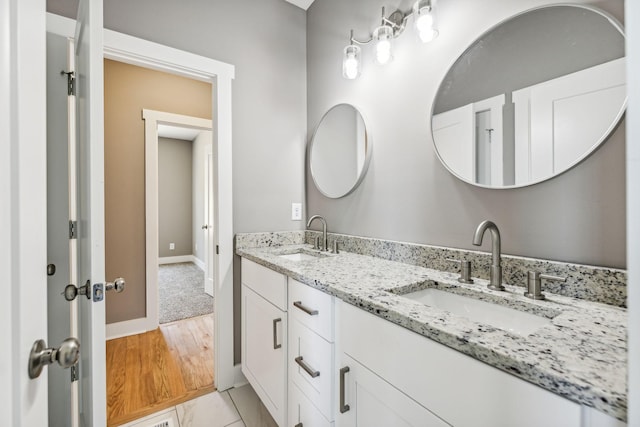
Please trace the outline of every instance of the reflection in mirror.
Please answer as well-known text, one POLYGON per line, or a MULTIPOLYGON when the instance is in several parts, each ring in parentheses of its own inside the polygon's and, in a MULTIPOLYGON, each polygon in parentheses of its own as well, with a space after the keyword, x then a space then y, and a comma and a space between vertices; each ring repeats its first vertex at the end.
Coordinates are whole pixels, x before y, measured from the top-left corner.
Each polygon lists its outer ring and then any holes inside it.
POLYGON ((522 187, 549 179, 571 168, 592 153, 608 136, 622 117, 626 104, 624 35, 619 24, 599 10, 581 5, 552 5, 531 10, 506 20, 477 39, 458 59, 449 70, 439 88, 432 110, 432 131, 437 153, 444 165, 455 175, 466 182, 490 188, 522 187))
POLYGON ((319 191, 324 195, 331 198, 340 198, 352 192, 362 180, 367 169, 371 153, 371 144, 363 118, 356 108, 348 104, 339 104, 330 109, 324 116, 317 127, 311 142, 309 152, 309 161, 312 178, 319 191))

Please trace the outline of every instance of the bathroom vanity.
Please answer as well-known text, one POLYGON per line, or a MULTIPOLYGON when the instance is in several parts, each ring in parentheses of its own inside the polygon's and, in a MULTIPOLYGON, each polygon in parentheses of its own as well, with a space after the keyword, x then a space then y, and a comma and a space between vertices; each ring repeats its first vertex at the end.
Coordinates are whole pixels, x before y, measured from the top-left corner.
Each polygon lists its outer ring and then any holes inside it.
MULTIPOLYGON (((334 254, 310 249, 316 232, 300 232, 244 234, 236 236, 236 253, 242 257, 242 370, 279 426, 540 426, 624 426, 626 418, 626 309, 583 299, 585 295, 596 295, 597 282, 612 283, 624 276, 623 271, 506 257, 505 292, 487 289, 485 254, 332 234, 349 250, 334 254), (547 293, 547 300, 537 301, 524 297, 525 283, 509 283, 522 275, 517 264, 527 270, 532 265, 568 276, 568 284, 556 285, 569 293, 581 288, 593 290, 573 297, 547 293), (458 283, 458 274, 440 270, 451 256, 474 260, 473 284, 458 283), (472 311, 461 313, 452 308, 463 306, 472 311), (508 309, 502 317, 493 314, 508 309)), ((601 299, 618 299, 620 290, 613 285, 601 292, 601 299)))

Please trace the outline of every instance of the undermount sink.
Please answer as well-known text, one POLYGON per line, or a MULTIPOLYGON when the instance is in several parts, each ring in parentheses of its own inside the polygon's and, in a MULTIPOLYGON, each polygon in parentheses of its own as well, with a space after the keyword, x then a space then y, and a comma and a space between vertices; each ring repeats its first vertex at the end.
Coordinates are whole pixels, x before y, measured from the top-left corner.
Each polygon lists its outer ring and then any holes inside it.
POLYGON ((492 326, 518 335, 527 336, 542 327, 551 324, 550 319, 536 315, 480 300, 433 288, 429 288, 409 293, 402 296, 424 304, 428 306, 440 309, 476 322, 492 326))
POLYGON ((297 249, 295 252, 291 252, 283 254, 277 255, 280 258, 288 260, 297 262, 301 261, 316 260, 320 258, 326 257, 327 255, 317 252, 304 249, 297 249))

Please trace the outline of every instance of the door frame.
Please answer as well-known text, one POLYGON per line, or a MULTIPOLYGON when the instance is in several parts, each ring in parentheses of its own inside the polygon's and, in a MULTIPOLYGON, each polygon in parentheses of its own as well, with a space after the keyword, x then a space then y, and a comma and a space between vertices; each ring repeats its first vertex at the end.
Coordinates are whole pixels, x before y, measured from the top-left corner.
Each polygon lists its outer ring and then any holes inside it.
MULTIPOLYGON (((239 366, 234 364, 233 279, 233 210, 232 187, 232 82, 235 77, 235 67, 229 64, 113 31, 104 29, 104 58, 211 83, 214 116, 212 122, 212 141, 215 169, 213 188, 219 202, 214 207, 214 228, 217 232, 213 244, 219 247, 219 253, 214 258, 215 281, 214 286, 214 347, 215 385, 219 391, 226 390, 243 381, 239 366)), ((75 29, 75 21, 55 14, 46 13, 46 31, 73 38, 75 29)), ((45 48, 43 43, 43 57, 46 58, 45 48)))
POLYGON ((218 204, 214 208, 214 227, 217 231, 214 243, 219 247, 219 254, 214 258, 215 278, 214 319, 214 364, 216 372, 215 385, 219 390, 225 390, 234 386, 236 375, 233 354, 233 256, 232 141, 232 81, 235 76, 235 66, 225 63, 105 29, 104 34, 104 57, 110 59, 160 71, 166 72, 211 83, 213 108, 214 114, 212 118, 212 142, 214 154, 217 161, 214 180, 214 192, 218 198, 218 204))

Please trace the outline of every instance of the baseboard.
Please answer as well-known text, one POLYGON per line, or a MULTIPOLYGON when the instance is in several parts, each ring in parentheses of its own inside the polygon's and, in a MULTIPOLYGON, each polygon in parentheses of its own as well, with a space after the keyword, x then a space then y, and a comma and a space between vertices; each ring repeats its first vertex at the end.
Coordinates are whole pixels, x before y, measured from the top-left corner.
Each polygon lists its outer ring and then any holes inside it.
POLYGON ((194 255, 192 255, 193 259, 192 262, 198 266, 202 271, 205 271, 206 266, 205 263, 194 255))
POLYGON ((181 263, 190 262, 194 262, 195 264, 194 258, 196 258, 192 255, 181 255, 183 256, 163 257, 159 257, 158 259, 158 263, 159 265, 168 264, 181 263))
POLYGON ((149 319, 145 317, 145 318, 132 319, 132 320, 106 324, 106 340, 109 340, 138 334, 150 331, 156 329, 159 325, 152 325, 149 319))

